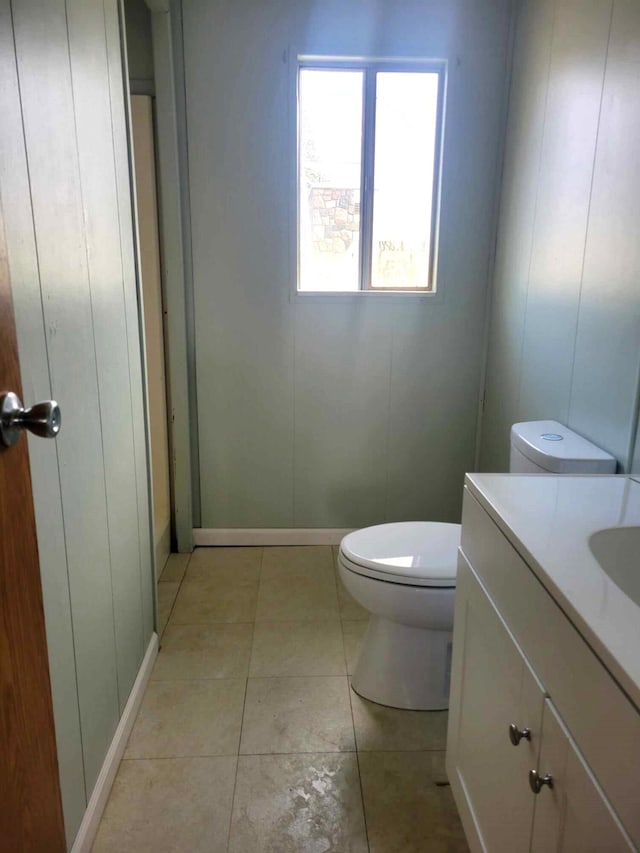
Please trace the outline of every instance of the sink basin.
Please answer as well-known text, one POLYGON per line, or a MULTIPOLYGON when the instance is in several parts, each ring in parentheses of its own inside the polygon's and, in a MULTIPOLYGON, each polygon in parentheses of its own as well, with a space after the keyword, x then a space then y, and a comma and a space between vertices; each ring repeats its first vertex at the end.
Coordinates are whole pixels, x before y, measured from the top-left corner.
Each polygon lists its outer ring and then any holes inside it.
POLYGON ((640 526, 628 526, 603 529, 591 535, 589 542, 590 550, 604 571, 628 597, 640 606, 640 526))

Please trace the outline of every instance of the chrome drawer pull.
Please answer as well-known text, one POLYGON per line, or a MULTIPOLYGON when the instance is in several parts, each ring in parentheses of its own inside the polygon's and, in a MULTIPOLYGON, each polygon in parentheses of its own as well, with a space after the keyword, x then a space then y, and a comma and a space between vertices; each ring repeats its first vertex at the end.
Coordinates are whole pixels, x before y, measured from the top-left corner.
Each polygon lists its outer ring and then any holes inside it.
POLYGON ((553 778, 548 772, 542 777, 538 774, 537 770, 529 770, 529 784, 534 794, 540 793, 541 789, 545 785, 552 789, 554 788, 553 778))
POLYGON ((513 746, 518 746, 520 742, 523 738, 531 742, 531 732, 529 728, 524 728, 523 730, 519 730, 517 726, 513 723, 509 725, 509 738, 513 746))

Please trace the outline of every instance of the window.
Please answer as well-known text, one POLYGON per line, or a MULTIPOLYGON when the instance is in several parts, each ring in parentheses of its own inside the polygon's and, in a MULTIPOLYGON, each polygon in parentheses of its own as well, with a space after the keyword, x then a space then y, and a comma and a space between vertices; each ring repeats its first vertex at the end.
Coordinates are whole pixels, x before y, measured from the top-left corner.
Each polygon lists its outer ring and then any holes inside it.
POLYGON ((298 156, 297 175, 298 291, 327 292, 389 291, 434 292, 438 196, 444 74, 444 63, 298 59, 298 156))

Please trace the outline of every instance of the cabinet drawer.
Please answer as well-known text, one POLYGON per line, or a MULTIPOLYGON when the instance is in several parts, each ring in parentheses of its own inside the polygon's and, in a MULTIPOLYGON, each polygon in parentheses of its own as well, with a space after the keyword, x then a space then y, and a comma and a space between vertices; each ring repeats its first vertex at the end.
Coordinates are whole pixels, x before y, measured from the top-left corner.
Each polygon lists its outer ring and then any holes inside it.
POLYGON ((465 488, 461 549, 549 695, 610 802, 636 845, 640 845, 640 714, 543 586, 472 494, 465 488))

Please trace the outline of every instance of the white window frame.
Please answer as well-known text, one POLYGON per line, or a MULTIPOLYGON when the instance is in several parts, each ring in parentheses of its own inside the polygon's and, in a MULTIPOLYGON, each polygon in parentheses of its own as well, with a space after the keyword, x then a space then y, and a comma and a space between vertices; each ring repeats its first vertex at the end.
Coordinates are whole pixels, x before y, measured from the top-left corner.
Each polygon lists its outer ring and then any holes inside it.
POLYGON ((302 54, 291 49, 290 55, 297 59, 292 65, 293 153, 292 160, 294 168, 293 181, 292 229, 293 257, 292 272, 294 297, 304 299, 314 297, 322 300, 358 298, 374 296, 378 299, 410 297, 440 301, 441 294, 437 282, 445 112, 447 80, 447 60, 399 57, 354 57, 302 54), (360 288, 354 291, 317 291, 300 289, 300 173, 299 88, 300 70, 305 69, 350 69, 362 71, 364 80, 360 205, 361 215, 361 238, 359 280, 360 288), (375 147, 376 71, 427 72, 438 74, 438 94, 430 246, 429 283, 427 288, 371 288, 373 194, 372 190, 375 147))

